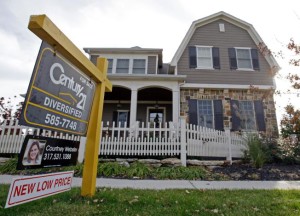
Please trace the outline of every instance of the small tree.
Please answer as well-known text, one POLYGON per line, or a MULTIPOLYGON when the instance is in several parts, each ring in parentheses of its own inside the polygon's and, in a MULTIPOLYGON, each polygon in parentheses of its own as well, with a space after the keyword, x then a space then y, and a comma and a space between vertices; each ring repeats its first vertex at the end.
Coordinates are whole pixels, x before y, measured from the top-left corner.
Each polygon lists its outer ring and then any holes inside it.
MULTIPOLYGON (((10 123, 10 121, 14 121, 19 119, 22 110, 22 106, 23 102, 20 102, 16 105, 13 104, 11 98, 5 99, 4 97, 0 97, 0 125, 2 125, 6 119, 7 121, 8 119, 7 123, 10 123)), ((13 97, 16 98, 16 96, 13 97)))
POLYGON ((295 109, 293 105, 290 104, 285 107, 285 112, 286 112, 283 116, 280 123, 281 127, 281 132, 283 137, 286 138, 293 134, 297 136, 297 137, 299 141, 300 135, 300 110, 295 109))

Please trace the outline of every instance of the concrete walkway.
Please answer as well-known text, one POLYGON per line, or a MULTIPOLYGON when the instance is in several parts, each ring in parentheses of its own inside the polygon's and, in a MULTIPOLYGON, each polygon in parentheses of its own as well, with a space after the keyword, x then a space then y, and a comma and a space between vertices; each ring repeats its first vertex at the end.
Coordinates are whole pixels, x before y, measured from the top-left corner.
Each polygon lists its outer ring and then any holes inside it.
MULTIPOLYGON (((300 181, 200 181, 178 180, 140 180, 118 179, 102 178, 98 178, 96 183, 97 187, 120 188, 145 189, 153 189, 157 190, 168 189, 227 189, 268 189, 266 190, 275 189, 285 189, 283 190, 293 189, 300 190, 300 181)), ((0 175, 0 184, 10 184, 13 178, 20 178, 23 176, 0 175)), ((73 177, 72 187, 80 187, 82 182, 82 178, 73 177)))

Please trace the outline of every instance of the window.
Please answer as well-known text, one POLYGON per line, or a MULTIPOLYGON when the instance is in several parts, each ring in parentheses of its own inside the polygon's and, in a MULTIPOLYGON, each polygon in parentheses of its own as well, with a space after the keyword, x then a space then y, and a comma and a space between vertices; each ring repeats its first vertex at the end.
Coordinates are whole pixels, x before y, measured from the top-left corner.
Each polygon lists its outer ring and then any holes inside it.
POLYGON ((197 47, 197 68, 213 68, 212 55, 212 51, 211 47, 197 47))
POLYGON ((156 127, 157 129, 159 126, 159 124, 164 122, 164 109, 156 108, 158 109, 149 109, 149 119, 150 125, 152 125, 156 127))
POLYGON ((195 125, 203 126, 204 127, 213 128, 217 130, 224 130, 223 117, 223 109, 222 100, 200 100, 190 99, 188 103, 189 107, 189 123, 195 125))
POLYGON ((259 70, 259 66, 258 53, 257 49, 245 48, 229 48, 228 51, 229 57, 230 69, 232 69, 237 70, 235 69, 242 70, 259 70))
POLYGON ((129 59, 117 59, 116 73, 127 73, 128 75, 129 71, 129 59))
POLYGON ((124 111, 122 110, 119 110, 117 111, 114 112, 113 122, 114 120, 116 124, 119 128, 119 124, 122 126, 120 127, 125 127, 126 123, 125 125, 126 122, 128 127, 129 123, 128 125, 129 121, 129 111, 125 110, 124 111))
POLYGON ((145 74, 146 70, 146 63, 145 59, 133 59, 133 64, 132 73, 135 74, 145 74))
POLYGON ((107 59, 108 61, 108 66, 107 73, 112 73, 113 63, 113 59, 107 59))
POLYGON ((251 69, 253 68, 252 65, 250 49, 243 49, 237 48, 236 51, 237 61, 237 65, 239 69, 251 69))
POLYGON ((253 102, 251 101, 239 101, 239 105, 241 114, 241 129, 247 131, 256 130, 255 114, 254 111, 253 102))
POLYGON ((219 48, 215 47, 207 46, 190 46, 189 49, 189 64, 190 68, 203 69, 220 69, 220 63, 219 52, 219 48))
POLYGON ((255 101, 250 101, 244 100, 240 101, 236 100, 231 100, 231 112, 232 130, 237 131, 243 130, 246 131, 251 131, 255 130, 260 131, 266 131, 265 117, 264 112, 263 102, 259 100, 255 101))
POLYGON ((213 117, 214 119, 213 112, 213 108, 212 101, 210 100, 198 100, 198 125, 201 126, 210 128, 214 128, 213 117))

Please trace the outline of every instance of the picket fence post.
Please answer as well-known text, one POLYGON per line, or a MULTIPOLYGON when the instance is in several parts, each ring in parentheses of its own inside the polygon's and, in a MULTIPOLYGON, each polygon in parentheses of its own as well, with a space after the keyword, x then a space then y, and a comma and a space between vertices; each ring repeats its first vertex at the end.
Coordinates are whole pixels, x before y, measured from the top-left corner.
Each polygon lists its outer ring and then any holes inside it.
POLYGON ((232 156, 231 141, 231 133, 229 128, 226 128, 225 130, 225 134, 227 138, 228 146, 228 155, 226 159, 228 162, 229 160, 230 166, 232 163, 232 156))
POLYGON ((182 166, 186 167, 187 148, 186 150, 187 146, 186 131, 186 120, 185 116, 181 116, 180 119, 180 136, 181 146, 181 150, 180 157, 182 166))

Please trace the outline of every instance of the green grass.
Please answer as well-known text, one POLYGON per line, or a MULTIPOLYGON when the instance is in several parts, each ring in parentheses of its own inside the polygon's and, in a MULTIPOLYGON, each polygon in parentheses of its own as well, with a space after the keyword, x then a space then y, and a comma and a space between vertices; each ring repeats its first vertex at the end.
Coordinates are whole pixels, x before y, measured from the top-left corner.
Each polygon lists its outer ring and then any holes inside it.
POLYGON ((286 215, 293 216, 300 215, 300 195, 299 191, 292 190, 288 191, 276 190, 266 191, 268 190, 141 190, 119 189, 98 188, 94 198, 84 198, 80 196, 80 188, 75 188, 68 192, 45 198, 6 209, 3 208, 5 204, 9 188, 8 185, 1 185, 0 190, 0 215, 53 215, 57 216, 61 215, 65 216, 88 215, 110 215, 114 216, 131 215, 156 215, 213 215, 246 216, 267 215, 278 216, 286 215))

